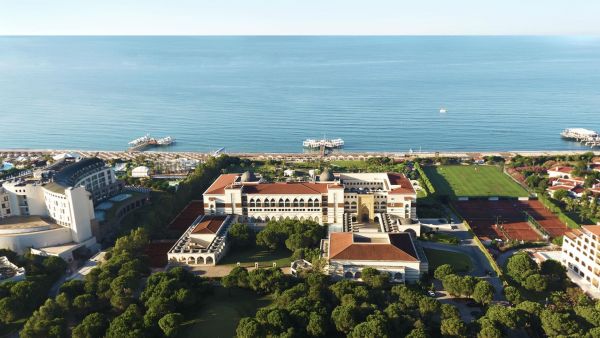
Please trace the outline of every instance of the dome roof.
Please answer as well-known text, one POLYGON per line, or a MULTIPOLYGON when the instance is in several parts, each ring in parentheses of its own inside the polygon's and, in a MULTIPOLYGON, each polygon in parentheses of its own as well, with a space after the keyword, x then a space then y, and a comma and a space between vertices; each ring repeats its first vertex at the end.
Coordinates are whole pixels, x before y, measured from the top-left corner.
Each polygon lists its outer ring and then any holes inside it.
POLYGON ((241 182, 250 182, 258 180, 256 178, 256 177, 253 172, 247 171, 241 175, 241 182))
POLYGON ((334 175, 328 170, 330 169, 325 168, 321 173, 319 177, 319 180, 322 182, 330 182, 335 180, 334 175))

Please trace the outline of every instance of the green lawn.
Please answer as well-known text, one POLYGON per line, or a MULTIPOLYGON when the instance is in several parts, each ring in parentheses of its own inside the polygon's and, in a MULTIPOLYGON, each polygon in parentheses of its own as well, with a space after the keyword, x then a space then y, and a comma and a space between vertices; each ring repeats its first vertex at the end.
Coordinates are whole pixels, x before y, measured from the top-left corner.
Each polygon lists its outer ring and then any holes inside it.
POLYGON ((283 268, 284 267, 289 267, 292 261, 291 257, 292 253, 286 249, 282 249, 275 251, 265 250, 264 248, 255 246, 249 249, 243 250, 231 250, 219 263, 219 265, 234 265, 240 262, 243 267, 253 267, 255 262, 258 262, 261 267, 271 267, 273 262, 277 262, 277 267, 283 268))
POLYGON ((200 337, 209 337, 213 338, 228 337, 234 337, 236 328, 241 318, 255 315, 257 309, 261 307, 268 306, 272 301, 272 296, 258 296, 251 291, 238 289, 227 289, 220 287, 216 287, 213 295, 206 297, 202 303, 198 304, 200 310, 188 318, 182 324, 179 337, 185 338, 200 337))
POLYGON ((424 250, 429 262, 429 270, 434 271, 439 266, 445 264, 449 264, 454 267, 455 271, 460 272, 466 273, 472 270, 473 264, 472 259, 468 256, 464 254, 456 252, 441 250, 434 249, 424 248, 424 250))
POLYGON ((509 177, 502 172, 501 168, 495 166, 481 165, 474 166, 454 165, 447 166, 429 166, 423 168, 426 174, 433 185, 438 195, 452 198, 463 197, 524 197, 528 196, 528 192, 509 177))

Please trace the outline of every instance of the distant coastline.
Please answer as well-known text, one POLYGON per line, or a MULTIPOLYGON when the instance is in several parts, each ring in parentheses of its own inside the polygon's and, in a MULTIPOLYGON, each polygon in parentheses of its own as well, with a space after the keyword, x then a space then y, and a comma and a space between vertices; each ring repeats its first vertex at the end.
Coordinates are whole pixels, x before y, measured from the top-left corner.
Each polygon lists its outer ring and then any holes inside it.
MULTIPOLYGON (((569 155, 581 154, 592 151, 595 155, 600 155, 600 150, 532 150, 530 151, 483 151, 479 152, 467 151, 460 152, 452 151, 427 152, 341 152, 328 154, 324 156, 318 153, 284 152, 224 152, 225 155, 258 160, 288 160, 305 161, 322 159, 327 160, 363 160, 373 157, 387 157, 399 159, 412 158, 455 157, 464 158, 469 157, 473 158, 490 156, 511 157, 518 155, 527 157, 569 155)), ((91 157, 96 156, 105 160, 118 159, 132 159, 139 156, 144 156, 154 159, 170 159, 178 158, 205 159, 213 156, 212 152, 171 151, 147 151, 141 152, 119 151, 63 149, 24 149, 0 149, 0 158, 24 156, 34 156, 55 155, 65 153, 77 153, 85 157, 91 157)))

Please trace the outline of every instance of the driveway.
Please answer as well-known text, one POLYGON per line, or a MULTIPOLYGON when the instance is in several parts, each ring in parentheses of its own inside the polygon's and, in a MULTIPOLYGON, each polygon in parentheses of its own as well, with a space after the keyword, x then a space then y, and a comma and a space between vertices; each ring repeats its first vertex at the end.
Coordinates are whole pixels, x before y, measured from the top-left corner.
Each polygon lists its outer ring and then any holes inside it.
POLYGON ((497 276, 491 277, 487 275, 486 271, 494 271, 489 262, 479 248, 470 240, 463 240, 464 244, 458 245, 452 245, 433 242, 419 241, 420 245, 424 248, 428 248, 447 251, 462 253, 470 257, 473 263, 473 270, 469 274, 475 277, 478 277, 489 282, 496 289, 494 300, 506 300, 502 292, 503 288, 502 281, 497 276))

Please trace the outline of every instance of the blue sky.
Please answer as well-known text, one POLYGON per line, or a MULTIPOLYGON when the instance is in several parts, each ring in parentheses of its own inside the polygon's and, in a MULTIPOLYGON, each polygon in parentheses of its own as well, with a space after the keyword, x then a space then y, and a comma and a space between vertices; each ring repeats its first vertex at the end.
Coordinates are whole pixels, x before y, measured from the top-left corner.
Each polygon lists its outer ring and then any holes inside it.
POLYGON ((282 35, 295 34, 318 35, 324 34, 389 35, 453 35, 470 34, 493 35, 504 34, 551 35, 558 34, 581 35, 600 35, 600 1, 596 0, 371 0, 358 1, 348 0, 0 0, 0 35, 282 35))

